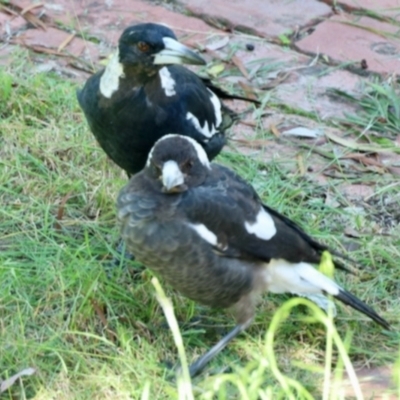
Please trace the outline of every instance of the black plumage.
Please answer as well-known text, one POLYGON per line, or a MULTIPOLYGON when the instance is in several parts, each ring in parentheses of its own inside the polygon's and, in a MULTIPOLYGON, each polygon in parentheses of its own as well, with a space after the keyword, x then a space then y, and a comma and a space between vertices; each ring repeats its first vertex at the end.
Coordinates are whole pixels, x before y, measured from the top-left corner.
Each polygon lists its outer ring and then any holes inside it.
POLYGON ((219 98, 236 98, 258 103, 254 100, 228 94, 216 87, 207 79, 203 80, 194 73, 179 64, 206 64, 202 57, 177 41, 173 32, 165 26, 151 23, 129 26, 120 37, 117 52, 106 68, 89 78, 82 90, 78 92, 78 101, 85 115, 91 130, 102 148, 113 161, 127 172, 129 176, 135 174, 144 167, 149 151, 159 138, 169 133, 177 133, 191 137, 203 146, 210 159, 218 155, 225 143, 224 131, 233 123, 237 116, 220 102, 219 98))
POLYGON ((191 375, 195 374, 234 337, 251 323, 257 297, 264 291, 322 296, 328 294, 363 313, 385 328, 389 328, 389 324, 370 307, 310 265, 319 263, 326 246, 318 243, 306 234, 299 226, 262 203, 252 186, 247 183, 231 170, 218 164, 210 164, 202 148, 192 139, 177 135, 168 135, 158 141, 150 153, 145 169, 133 177, 120 194, 117 205, 122 237, 139 260, 157 273, 174 288, 189 298, 212 307, 232 308, 238 324, 233 331, 191 366, 191 375))

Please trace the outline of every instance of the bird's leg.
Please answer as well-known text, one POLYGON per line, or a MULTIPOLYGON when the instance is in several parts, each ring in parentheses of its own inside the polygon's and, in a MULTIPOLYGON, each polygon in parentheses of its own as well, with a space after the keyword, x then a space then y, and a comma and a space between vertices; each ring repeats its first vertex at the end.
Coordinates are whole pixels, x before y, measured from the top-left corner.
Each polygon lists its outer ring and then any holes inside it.
MULTIPOLYGON (((117 267, 121 264, 121 260, 124 264, 127 261, 133 261, 135 258, 135 256, 125 249, 125 242, 120 238, 117 244, 116 252, 119 254, 113 258, 110 262, 105 265, 105 269, 108 274, 117 267)), ((143 267, 137 270, 142 272, 143 267)))
POLYGON ((219 341, 208 351, 194 362, 194 363, 190 365, 189 370, 190 375, 192 378, 199 374, 213 358, 217 355, 238 335, 243 331, 250 325, 252 320, 250 320, 244 323, 236 325, 234 329, 233 329, 225 336, 219 341))
POLYGON ((135 259, 134 255, 127 251, 125 247, 125 243, 122 238, 120 238, 117 246, 116 250, 119 256, 120 257, 115 257, 113 260, 113 264, 114 266, 118 266, 120 264, 121 260, 133 261, 135 259))

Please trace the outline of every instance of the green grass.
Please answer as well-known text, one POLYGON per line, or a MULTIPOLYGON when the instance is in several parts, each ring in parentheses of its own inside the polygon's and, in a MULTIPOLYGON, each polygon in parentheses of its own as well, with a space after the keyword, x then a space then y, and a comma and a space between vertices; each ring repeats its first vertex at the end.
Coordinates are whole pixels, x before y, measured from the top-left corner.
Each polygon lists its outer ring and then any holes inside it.
MULTIPOLYGON (((126 181, 123 173, 109 161, 97 145, 88 129, 75 97, 76 84, 54 74, 36 74, 27 52, 17 51, 10 67, 0 71, 0 375, 3 380, 29 366, 37 369, 36 375, 24 378, 1 395, 1 399, 178 399, 177 386, 165 364, 177 362, 178 352, 151 282, 152 272, 140 270, 137 264, 106 269, 115 251, 118 233, 115 223, 115 198, 126 181)), ((400 244, 398 223, 388 229, 389 236, 378 235, 370 226, 380 227, 383 223, 380 216, 389 200, 399 196, 399 187, 392 176, 369 173, 354 180, 374 184, 380 192, 365 206, 363 214, 356 214, 333 180, 329 190, 341 207, 325 205, 326 188, 295 174, 290 174, 280 162, 265 163, 261 157, 249 158, 227 149, 218 161, 230 166, 253 184, 267 203, 297 221, 318 239, 344 251, 343 229, 350 226, 363 233, 352 256, 369 267, 357 277, 337 273, 337 280, 349 290, 374 307, 393 323, 394 329, 386 333, 358 313, 340 306, 335 324, 345 344, 330 348, 336 338, 328 321, 328 338, 321 312, 305 306, 304 300, 293 300, 286 304, 283 296, 264 296, 253 325, 230 345, 210 366, 209 372, 218 372, 230 365, 233 373, 211 375, 207 372, 193 382, 193 392, 198 399, 293 399, 321 398, 324 388, 324 374, 330 371, 330 353, 333 367, 343 365, 341 353, 345 347, 354 367, 390 365, 398 360, 399 341, 400 275, 398 266, 400 244)), ((226 312, 204 308, 179 296, 166 287, 167 295, 172 298, 189 362, 202 353, 234 324, 226 312), (200 315, 207 328, 190 324, 191 318, 200 315)), ((339 394, 328 390, 329 398, 340 398, 339 394)), ((339 160, 333 158, 332 163, 340 167, 339 160)), ((302 152, 306 159, 313 153, 302 152)))

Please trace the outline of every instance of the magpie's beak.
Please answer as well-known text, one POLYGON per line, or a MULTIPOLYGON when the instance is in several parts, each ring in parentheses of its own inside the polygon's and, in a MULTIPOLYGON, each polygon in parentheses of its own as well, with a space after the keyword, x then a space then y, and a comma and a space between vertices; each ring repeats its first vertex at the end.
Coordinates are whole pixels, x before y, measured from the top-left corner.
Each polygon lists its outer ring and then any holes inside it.
POLYGON ((162 170, 162 174, 163 192, 168 193, 179 193, 185 191, 188 187, 184 184, 185 178, 178 165, 175 161, 170 160, 164 163, 162 170))
POLYGON ((203 65, 207 62, 200 56, 188 47, 180 43, 174 39, 168 37, 164 37, 163 40, 165 48, 156 54, 153 63, 157 65, 182 64, 188 64, 203 65))

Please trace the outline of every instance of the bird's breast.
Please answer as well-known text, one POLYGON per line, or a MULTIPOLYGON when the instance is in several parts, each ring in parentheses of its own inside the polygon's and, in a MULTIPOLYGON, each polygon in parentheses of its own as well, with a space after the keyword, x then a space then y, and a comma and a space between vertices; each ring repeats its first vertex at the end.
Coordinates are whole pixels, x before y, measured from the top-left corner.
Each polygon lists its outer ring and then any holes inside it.
POLYGON ((176 290, 185 296, 206 305, 224 308, 232 306, 243 296, 252 291, 253 284, 253 269, 251 264, 240 260, 218 256, 209 244, 199 239, 195 231, 189 227, 176 221, 170 221, 162 223, 155 220, 139 221, 137 217, 130 218, 135 222, 126 222, 122 231, 122 235, 129 249, 140 262, 157 273, 176 290))

